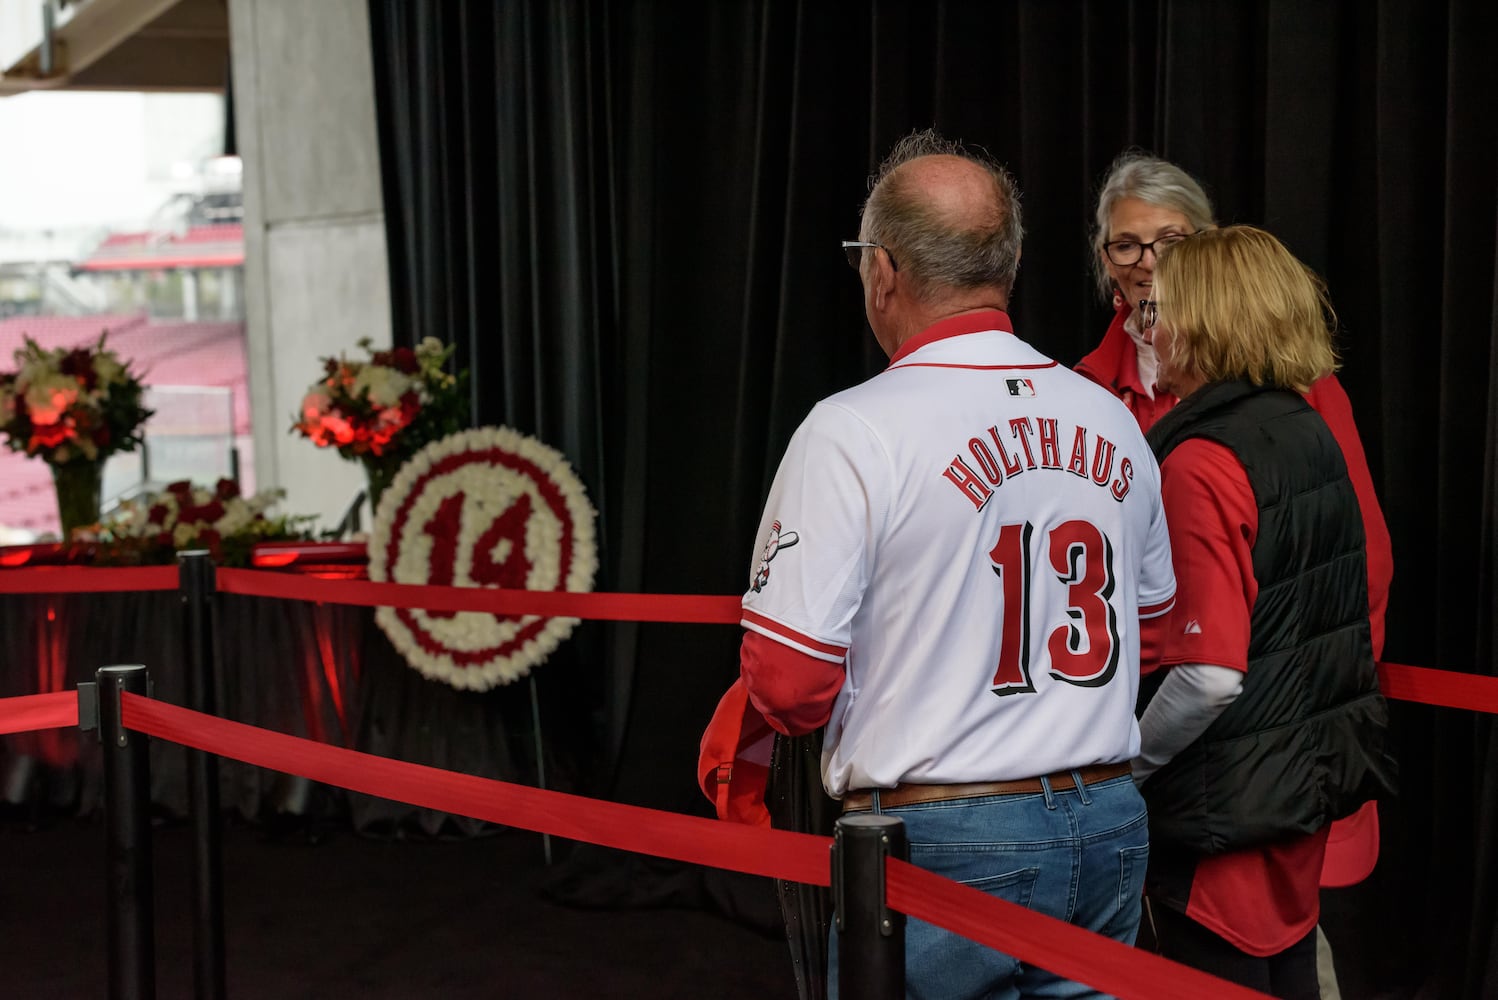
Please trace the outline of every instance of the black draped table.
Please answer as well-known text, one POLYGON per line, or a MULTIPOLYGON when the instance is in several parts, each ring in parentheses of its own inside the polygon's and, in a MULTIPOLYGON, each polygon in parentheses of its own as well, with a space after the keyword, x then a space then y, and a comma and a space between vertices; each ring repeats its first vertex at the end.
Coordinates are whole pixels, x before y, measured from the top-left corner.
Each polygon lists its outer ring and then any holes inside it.
MULTIPOLYGON (((218 714, 227 719, 379 755, 499 780, 536 783, 535 737, 529 680, 477 693, 430 680, 410 668, 375 623, 373 608, 218 594, 214 598, 214 644, 218 714)), ((159 700, 185 704, 184 602, 176 590, 138 592, 0 593, 0 698, 73 689, 103 665, 145 663, 159 700)), ((320 819, 346 815, 356 829, 371 833, 473 834, 483 829, 481 822, 315 785, 299 779, 224 760, 220 766, 222 802, 249 820, 272 821, 290 816, 320 819)), ((100 802, 100 757, 95 734, 53 730, 9 736, 0 741, 0 795, 12 808, 92 812, 100 802)), ((187 804, 185 754, 177 745, 158 743, 151 748, 154 805, 171 815, 185 815, 187 804)), ((362 578, 364 564, 356 546, 312 546, 280 571, 362 578)), ((9 566, 34 569, 25 549, 0 549, 0 591, 9 566)), ((60 565, 57 574, 81 571, 77 565, 60 565)))

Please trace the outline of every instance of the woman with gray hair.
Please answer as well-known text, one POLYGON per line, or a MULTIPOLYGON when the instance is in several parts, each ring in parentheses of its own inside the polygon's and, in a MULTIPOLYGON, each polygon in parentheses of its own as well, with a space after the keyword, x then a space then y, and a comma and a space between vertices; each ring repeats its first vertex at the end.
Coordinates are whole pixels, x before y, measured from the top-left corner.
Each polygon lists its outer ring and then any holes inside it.
POLYGON ((1138 151, 1129 151, 1115 160, 1099 194, 1093 238, 1094 265, 1100 291, 1111 298, 1116 316, 1098 347, 1075 366, 1078 372, 1108 389, 1126 404, 1144 432, 1177 401, 1169 392, 1157 393, 1155 383, 1157 364, 1153 348, 1145 341, 1138 315, 1138 302, 1152 298, 1153 275, 1161 252, 1189 235, 1216 227, 1210 202, 1200 185, 1185 171, 1171 163, 1138 151))

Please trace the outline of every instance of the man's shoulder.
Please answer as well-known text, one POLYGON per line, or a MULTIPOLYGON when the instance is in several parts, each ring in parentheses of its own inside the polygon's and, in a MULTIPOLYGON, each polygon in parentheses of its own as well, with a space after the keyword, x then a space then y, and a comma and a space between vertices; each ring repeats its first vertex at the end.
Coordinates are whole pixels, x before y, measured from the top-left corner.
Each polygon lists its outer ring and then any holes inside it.
POLYGON ((1097 407, 1138 428, 1132 413, 1107 387, 1057 361, 1016 336, 1005 333, 985 350, 958 352, 925 351, 894 364, 864 381, 825 397, 818 405, 836 405, 854 412, 870 412, 897 406, 902 412, 910 406, 910 389, 938 395, 951 386, 952 391, 971 391, 973 378, 982 379, 982 390, 998 396, 1022 398, 1043 395, 1058 397, 1063 394, 1079 403, 1097 407))

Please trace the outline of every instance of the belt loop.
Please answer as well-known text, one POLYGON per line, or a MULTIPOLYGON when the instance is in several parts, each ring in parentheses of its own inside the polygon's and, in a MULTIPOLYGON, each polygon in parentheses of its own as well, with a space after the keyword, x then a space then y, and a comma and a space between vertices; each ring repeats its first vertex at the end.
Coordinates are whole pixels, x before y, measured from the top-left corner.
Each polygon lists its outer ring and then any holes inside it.
POLYGON ((1087 806, 1091 805, 1091 800, 1087 792, 1083 777, 1079 770, 1072 770, 1071 774, 1082 805, 1087 806))
POLYGON ((882 815, 880 792, 879 788, 874 788, 871 792, 871 812, 875 815, 882 815))
POLYGON ((1047 809, 1054 811, 1056 808, 1053 789, 1048 776, 1042 776, 1040 779, 1047 809))

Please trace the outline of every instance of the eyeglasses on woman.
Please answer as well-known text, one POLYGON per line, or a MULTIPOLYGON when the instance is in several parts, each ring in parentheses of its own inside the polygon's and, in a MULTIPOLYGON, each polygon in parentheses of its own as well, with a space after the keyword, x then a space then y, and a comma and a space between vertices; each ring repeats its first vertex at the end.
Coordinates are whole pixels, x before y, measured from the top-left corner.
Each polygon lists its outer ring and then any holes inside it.
POLYGON ((1166 249, 1188 238, 1189 234, 1172 233, 1160 236, 1149 242, 1142 242, 1135 240, 1122 240, 1110 241, 1103 244, 1104 250, 1108 258, 1114 265, 1122 267, 1134 265, 1141 261, 1145 250, 1150 250, 1157 256, 1166 249))

